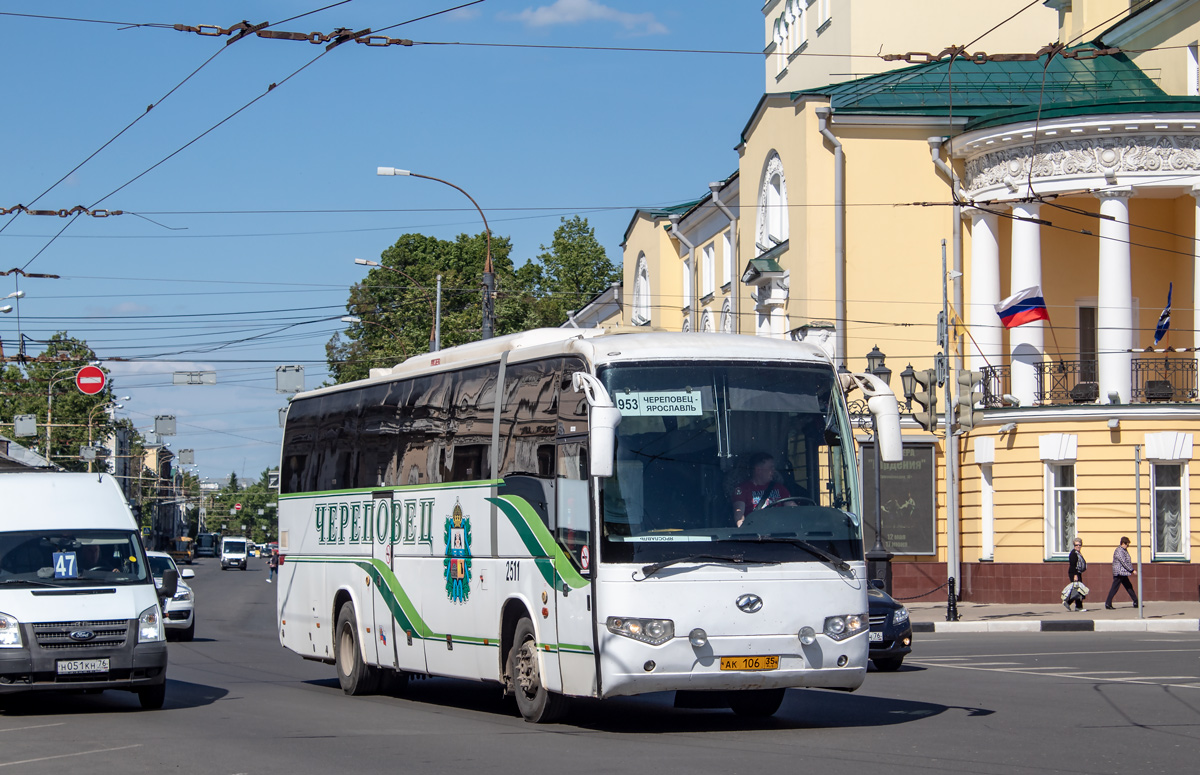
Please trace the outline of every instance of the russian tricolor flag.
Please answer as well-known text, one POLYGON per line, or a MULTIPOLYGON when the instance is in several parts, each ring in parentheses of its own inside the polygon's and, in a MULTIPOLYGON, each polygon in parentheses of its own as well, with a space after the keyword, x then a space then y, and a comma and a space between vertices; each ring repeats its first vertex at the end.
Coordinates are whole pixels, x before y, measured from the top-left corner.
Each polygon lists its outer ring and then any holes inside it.
POLYGON ((995 306, 996 311, 1005 328, 1009 329, 1039 320, 1050 320, 1040 286, 1034 286, 1019 291, 995 306))

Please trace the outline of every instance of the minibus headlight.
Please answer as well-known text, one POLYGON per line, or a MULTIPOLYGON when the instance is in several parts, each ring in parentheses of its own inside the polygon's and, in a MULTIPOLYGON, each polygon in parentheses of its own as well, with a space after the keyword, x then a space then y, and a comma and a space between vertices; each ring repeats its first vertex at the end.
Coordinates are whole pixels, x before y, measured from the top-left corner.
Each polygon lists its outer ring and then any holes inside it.
POLYGON ((869 618, 867 614, 849 614, 837 616, 827 617, 824 624, 824 634, 834 640, 839 641, 846 639, 869 629, 869 618))
POLYGON ((19 624, 16 618, 0 612, 0 648, 21 648, 23 645, 21 633, 19 624))
POLYGON ((158 607, 157 605, 146 609, 139 615, 138 626, 138 642, 152 642, 165 640, 165 632, 158 607))
POLYGON ((641 619, 621 617, 608 617, 606 622, 609 632, 653 645, 659 645, 671 639, 674 635, 674 625, 672 620, 666 619, 641 619))

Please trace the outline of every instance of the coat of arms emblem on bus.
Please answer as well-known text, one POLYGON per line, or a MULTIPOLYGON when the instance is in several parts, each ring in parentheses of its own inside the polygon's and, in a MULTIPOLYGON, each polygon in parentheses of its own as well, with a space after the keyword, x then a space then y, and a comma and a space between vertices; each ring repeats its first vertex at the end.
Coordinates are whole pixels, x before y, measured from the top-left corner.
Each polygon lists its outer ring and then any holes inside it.
POLYGON ((460 503, 456 501, 451 517, 445 519, 444 536, 446 544, 446 556, 444 563, 447 595, 452 602, 465 603, 469 596, 471 575, 471 529, 469 517, 464 517, 460 503))

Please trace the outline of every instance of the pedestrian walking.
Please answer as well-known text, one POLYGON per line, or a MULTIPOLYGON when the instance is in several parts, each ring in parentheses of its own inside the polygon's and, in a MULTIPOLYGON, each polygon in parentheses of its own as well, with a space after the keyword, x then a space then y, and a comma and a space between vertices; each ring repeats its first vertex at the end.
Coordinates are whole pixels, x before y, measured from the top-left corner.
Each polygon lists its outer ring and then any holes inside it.
POLYGON ((1114 550, 1113 561, 1113 581, 1105 605, 1105 609, 1113 609, 1113 599, 1119 587, 1124 586, 1133 602, 1133 607, 1138 607, 1138 599, 1131 583, 1130 578, 1135 572, 1128 550, 1131 541, 1128 537, 1122 536, 1118 547, 1114 550))
POLYGON ((278 551, 271 548, 267 562, 269 573, 267 580, 266 578, 267 583, 272 583, 272 580, 277 576, 278 560, 278 551))
POLYGON ((1083 601, 1086 594, 1086 588, 1083 584, 1083 575, 1088 566, 1082 553, 1083 541, 1077 537, 1073 540, 1073 548, 1069 556, 1069 581, 1072 587, 1072 591, 1063 602, 1067 610, 1071 610, 1073 604, 1076 611, 1083 611, 1083 601))

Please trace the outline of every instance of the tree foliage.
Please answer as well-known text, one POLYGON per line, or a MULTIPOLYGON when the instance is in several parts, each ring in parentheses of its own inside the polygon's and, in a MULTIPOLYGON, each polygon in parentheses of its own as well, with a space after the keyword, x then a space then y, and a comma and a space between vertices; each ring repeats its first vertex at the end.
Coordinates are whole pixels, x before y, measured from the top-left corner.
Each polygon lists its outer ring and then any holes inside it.
POLYGON ((207 510, 205 531, 221 533, 225 535, 244 535, 257 543, 264 543, 278 539, 277 492, 269 486, 269 475, 272 469, 265 469, 258 479, 249 483, 239 481, 236 474, 231 474, 230 481, 215 492, 206 493, 201 499, 207 510), (242 505, 241 511, 233 511, 237 503, 242 505), (247 525, 243 534, 242 524, 247 525))
MULTIPOLYGON (((332 382, 341 383, 366 377, 372 367, 389 367, 413 355, 431 350, 438 274, 442 275, 441 347, 445 348, 478 340, 481 336, 482 314, 481 284, 486 254, 486 233, 460 235, 453 242, 418 234, 404 234, 381 254, 380 267, 370 270, 364 280, 351 287, 346 310, 363 322, 350 324, 343 335, 336 333, 325 346, 332 382)), ((548 248, 543 245, 541 254, 514 271, 510 240, 506 237, 492 237, 491 250, 496 281, 495 332, 497 336, 540 327, 562 325, 569 310, 576 309, 620 278, 620 270, 609 261, 585 218, 563 218, 548 248)))
POLYGON ((97 356, 86 342, 70 337, 63 331, 50 338, 41 359, 9 364, 0 371, 0 425, 11 436, 11 424, 15 415, 31 414, 37 417, 38 437, 17 440, 45 455, 46 423, 49 410, 51 426, 50 460, 68 470, 87 471, 87 463, 80 459, 80 447, 88 445, 89 431, 93 442, 103 441, 115 426, 103 407, 113 401, 111 381, 107 381, 104 389, 96 395, 86 395, 80 392, 74 382, 74 374, 97 356))

